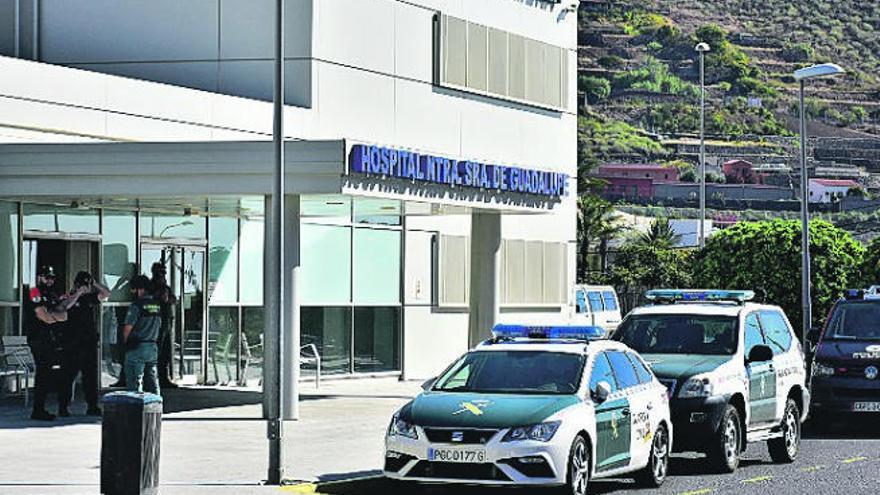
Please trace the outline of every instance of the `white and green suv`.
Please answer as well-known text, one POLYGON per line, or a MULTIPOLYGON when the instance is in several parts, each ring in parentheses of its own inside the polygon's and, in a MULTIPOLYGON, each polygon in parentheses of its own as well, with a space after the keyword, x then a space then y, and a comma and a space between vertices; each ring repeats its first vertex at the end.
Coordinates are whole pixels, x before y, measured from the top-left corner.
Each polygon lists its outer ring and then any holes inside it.
POLYGON ((384 470, 387 477, 397 480, 418 482, 544 486, 563 486, 571 495, 586 495, 590 478, 634 474, 648 486, 659 486, 667 476, 672 437, 666 388, 656 379, 642 359, 624 344, 606 340, 587 340, 605 335, 601 327, 545 327, 496 326, 493 338, 461 357, 436 379, 426 384, 425 391, 395 414, 387 431, 384 470))
POLYGON ((807 416, 809 397, 803 350, 784 312, 777 306, 750 303, 755 294, 749 291, 657 290, 645 294, 653 304, 635 309, 624 320, 612 338, 638 351, 669 390, 672 419, 676 434, 675 451, 704 451, 719 471, 732 472, 738 467, 739 457, 748 443, 766 441, 774 462, 793 462, 798 455, 802 422, 807 416))

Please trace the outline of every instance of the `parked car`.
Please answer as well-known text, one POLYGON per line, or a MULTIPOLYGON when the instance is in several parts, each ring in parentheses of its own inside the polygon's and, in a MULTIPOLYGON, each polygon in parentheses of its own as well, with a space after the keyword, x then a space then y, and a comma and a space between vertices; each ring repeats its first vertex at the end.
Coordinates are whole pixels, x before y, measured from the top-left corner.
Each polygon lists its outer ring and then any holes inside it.
POLYGON ((495 337, 462 356, 436 379, 425 383, 424 392, 394 414, 387 433, 384 470, 386 476, 395 480, 415 482, 544 486, 565 486, 566 493, 585 495, 591 479, 634 473, 645 485, 657 487, 666 479, 673 435, 666 390, 639 356, 623 344, 607 340, 590 340, 605 337, 603 328, 498 326, 494 330, 495 337))
POLYGON ((622 318, 619 300, 614 288, 610 286, 575 285, 574 296, 575 305, 572 323, 576 325, 596 326, 604 328, 609 337, 620 323, 622 318))
POLYGON ((828 415, 844 413, 880 414, 880 290, 876 286, 866 291, 860 290, 848 290, 844 298, 835 303, 823 328, 816 328, 811 331, 808 340, 816 346, 811 368, 812 414, 820 425, 828 415))
POLYGON ((673 446, 676 451, 704 451, 714 466, 722 472, 732 472, 738 467, 740 456, 748 443, 766 441, 773 461, 781 463, 792 463, 798 456, 802 422, 806 418, 810 402, 803 351, 787 317, 779 307, 748 302, 754 297, 753 291, 657 290, 645 294, 653 304, 637 308, 627 316, 612 338, 638 351, 650 365, 660 381, 667 385, 677 441, 673 446))

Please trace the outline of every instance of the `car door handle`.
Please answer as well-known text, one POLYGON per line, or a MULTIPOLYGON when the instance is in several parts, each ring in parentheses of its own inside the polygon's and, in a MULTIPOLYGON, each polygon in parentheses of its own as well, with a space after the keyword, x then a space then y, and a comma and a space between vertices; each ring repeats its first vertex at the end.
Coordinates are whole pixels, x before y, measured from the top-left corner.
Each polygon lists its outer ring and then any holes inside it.
POLYGON ((628 408, 626 408, 621 411, 621 415, 624 417, 628 417, 630 414, 630 409, 628 408))

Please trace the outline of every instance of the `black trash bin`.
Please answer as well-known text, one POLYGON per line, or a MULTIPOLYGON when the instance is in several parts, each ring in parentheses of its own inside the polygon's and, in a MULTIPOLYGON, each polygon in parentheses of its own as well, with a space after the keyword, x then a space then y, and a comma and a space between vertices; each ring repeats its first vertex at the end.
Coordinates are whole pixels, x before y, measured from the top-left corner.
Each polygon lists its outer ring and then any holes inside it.
POLYGON ((156 394, 127 392, 116 392, 105 395, 102 400, 103 408, 101 461, 101 493, 107 495, 153 495, 158 493, 162 405, 162 398, 156 394))

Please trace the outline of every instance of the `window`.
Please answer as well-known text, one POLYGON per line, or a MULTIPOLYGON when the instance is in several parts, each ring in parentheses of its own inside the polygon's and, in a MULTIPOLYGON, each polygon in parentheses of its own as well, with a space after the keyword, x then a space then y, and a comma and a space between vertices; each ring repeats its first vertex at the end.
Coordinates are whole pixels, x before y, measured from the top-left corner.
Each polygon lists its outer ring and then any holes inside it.
POLYGON ((757 313, 752 313, 747 316, 745 321, 744 340, 745 350, 744 355, 748 357, 752 349, 756 346, 765 344, 764 338, 758 318, 757 313))
POLYGON ((435 76, 437 85, 467 90, 502 98, 555 109, 565 109, 568 84, 568 51, 564 48, 446 15, 441 15, 436 25, 435 76))
POLYGON ((400 321, 401 311, 399 307, 354 307, 354 372, 369 372, 392 371, 400 369, 400 321))
POLYGON ((732 316, 726 316, 659 314, 639 314, 626 318, 614 335, 615 339, 624 343, 637 352, 644 354, 689 354, 712 355, 731 355, 735 352, 737 343, 737 319, 732 316))
POLYGON ((790 349, 792 341, 792 335, 784 317, 779 311, 762 311, 760 316, 766 339, 771 348, 777 354, 786 352, 790 349))
POLYGON ((19 301, 18 290, 19 285, 18 266, 19 242, 19 225, 18 204, 10 202, 0 202, 0 253, 4 253, 0 258, 0 301, 9 302, 15 302, 19 301))
POLYGON ((229 384, 238 382, 237 367, 239 345, 238 328, 238 307, 213 307, 209 307, 208 331, 208 361, 213 364, 208 371, 208 382, 220 384, 229 384))
POLYGON ((873 341, 880 340, 880 328, 877 324, 880 319, 880 300, 863 300, 861 301, 844 301, 837 304, 830 319, 823 339, 830 340, 866 340, 873 341))
POLYGON ((586 297, 585 292, 581 290, 578 290, 575 296, 577 309, 577 313, 589 313, 589 310, 587 306, 586 297))
POLYGON ((140 233, 142 237, 165 238, 206 239, 206 218, 197 216, 172 216, 156 214, 149 214, 143 213, 140 218, 140 233))
POLYGON ((605 309, 608 311, 617 311, 618 307, 616 299, 614 292, 608 291, 602 291, 602 297, 605 309))
POLYGON ((590 378, 590 384, 589 384, 591 393, 595 393, 597 389, 597 385, 601 382, 606 382, 610 385, 612 393, 618 390, 616 380, 610 364, 605 352, 598 354, 595 358, 590 378))
POLYGON ((456 392, 567 395, 576 393, 580 385, 584 364, 584 357, 579 354, 542 351, 480 351, 469 353, 457 363, 443 376, 437 382, 436 390, 456 392), (466 373, 461 370, 468 368, 466 373))
POLYGON ((0 306, 0 336, 9 336, 18 335, 18 328, 19 308, 11 306, 0 306))
POLYGON ((592 312, 599 312, 603 311, 602 300, 602 295, 598 292, 591 291, 586 294, 588 299, 590 308, 592 312))
POLYGON ((263 275, 264 223, 262 219, 243 219, 241 221, 241 232, 239 240, 240 258, 241 262, 239 267, 240 275, 239 281, 240 287, 240 297, 242 304, 253 305, 263 305, 263 275))
POLYGON ((103 234, 102 239, 104 283, 111 289, 110 302, 124 302, 131 300, 131 293, 128 286, 128 281, 134 276, 136 269, 137 244, 136 237, 136 221, 134 213, 116 212, 104 210, 103 219, 103 234))
POLYGON ((634 369, 632 364, 623 352, 615 351, 610 351, 607 354, 616 377, 617 377, 620 388, 623 389, 629 388, 639 384, 639 380, 634 369))
MULTIPOLYGON (((398 304, 400 300, 400 249, 401 235, 400 231, 372 229, 354 229, 353 276, 353 300, 355 304, 398 304)), ((321 271, 326 273, 326 267, 322 266, 321 271)), ((344 265, 338 261, 338 265, 344 265)))
POLYGON ((351 267, 352 257, 351 246, 351 228, 347 227, 304 224, 301 227, 302 264, 301 273, 301 287, 307 288, 302 295, 302 304, 326 305, 333 304, 346 304, 351 302, 351 267))
POLYGON ((636 372, 638 379, 641 384, 649 383, 653 381, 653 375, 647 368, 644 363, 640 358, 635 355, 631 353, 625 353, 631 362, 636 372))
POLYGON ((211 217, 209 221, 210 241, 209 252, 209 302, 213 304, 218 303, 232 303, 237 302, 238 246, 238 218, 218 218, 211 217))
POLYGON ((352 307, 302 307, 301 312, 302 345, 315 344, 322 358, 322 366, 324 371, 331 374, 336 373, 349 373, 351 369, 351 329, 352 307))
POLYGON ((24 229, 36 231, 94 234, 99 234, 100 230, 98 211, 89 209, 85 210, 77 209, 64 206, 44 205, 24 204, 24 229))

